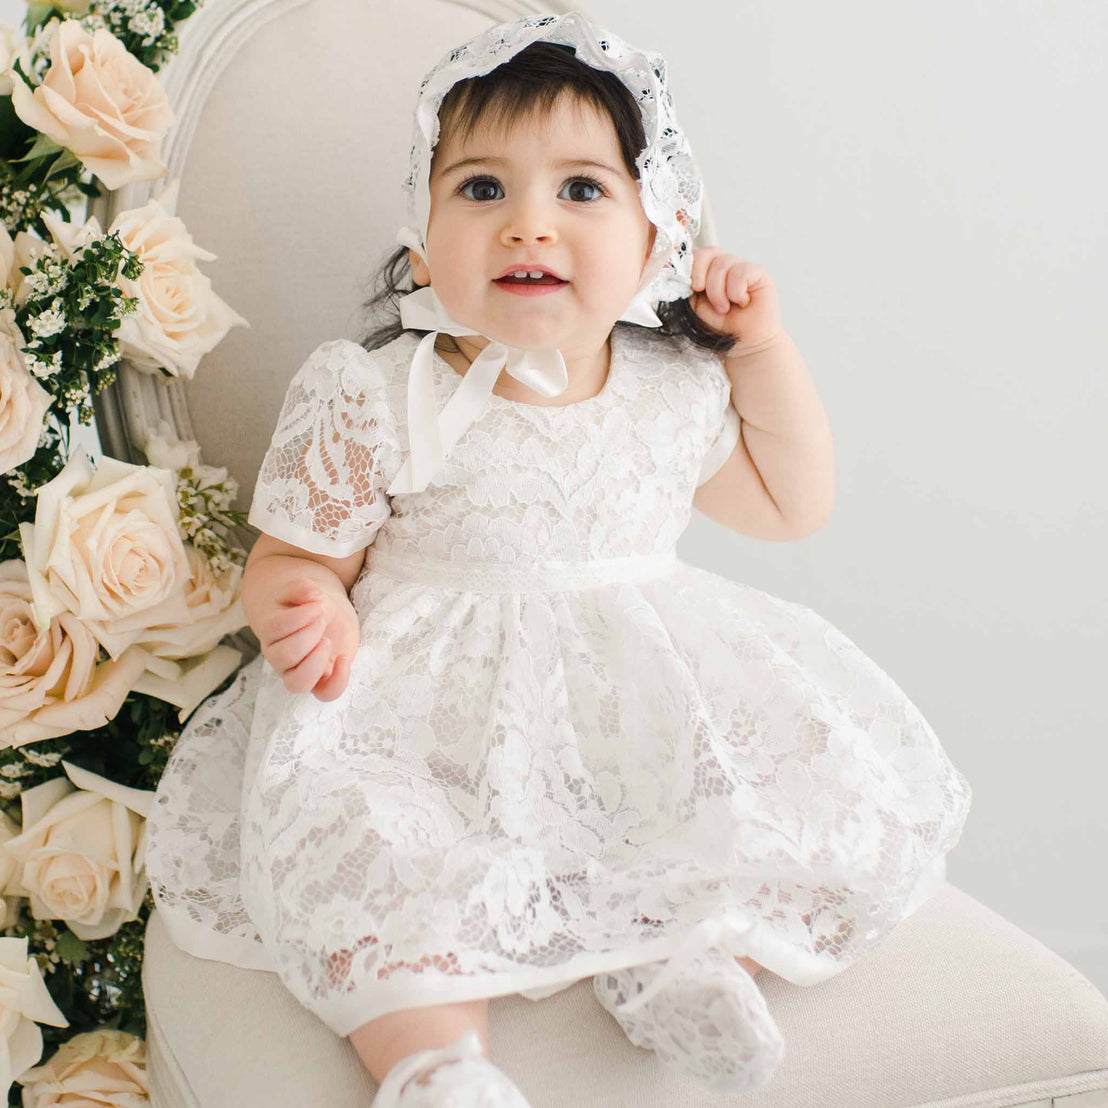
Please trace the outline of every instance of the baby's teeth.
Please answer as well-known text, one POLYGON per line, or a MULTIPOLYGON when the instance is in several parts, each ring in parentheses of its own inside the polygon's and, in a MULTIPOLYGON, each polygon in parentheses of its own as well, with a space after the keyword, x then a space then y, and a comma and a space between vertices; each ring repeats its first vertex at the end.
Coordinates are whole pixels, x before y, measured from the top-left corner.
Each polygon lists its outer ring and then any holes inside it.
POLYGON ((544 275, 542 271, 531 271, 529 276, 533 278, 540 278, 544 275))
POLYGON ((525 271, 514 271, 513 276, 517 278, 524 278, 530 275, 525 271))

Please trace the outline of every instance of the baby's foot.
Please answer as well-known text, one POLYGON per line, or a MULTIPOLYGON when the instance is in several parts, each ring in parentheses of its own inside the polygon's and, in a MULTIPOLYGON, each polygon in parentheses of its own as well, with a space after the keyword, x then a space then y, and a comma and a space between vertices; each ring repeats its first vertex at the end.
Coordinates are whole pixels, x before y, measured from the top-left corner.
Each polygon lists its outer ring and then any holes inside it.
POLYGON ((392 1067, 379 1087, 372 1108, 531 1108, 521 1091, 497 1066, 483 1056, 477 1032, 471 1030, 447 1047, 418 1052, 403 1059, 392 1067))
POLYGON ((760 1088, 767 1083, 785 1054, 782 1036, 753 977, 728 954, 709 947, 670 982, 631 1013, 620 1011, 620 1006, 642 992, 665 966, 661 961, 601 973, 593 977, 594 992, 602 1005, 617 1019, 631 1043, 655 1051, 663 1062, 687 1074, 706 1087, 721 1092, 760 1088))

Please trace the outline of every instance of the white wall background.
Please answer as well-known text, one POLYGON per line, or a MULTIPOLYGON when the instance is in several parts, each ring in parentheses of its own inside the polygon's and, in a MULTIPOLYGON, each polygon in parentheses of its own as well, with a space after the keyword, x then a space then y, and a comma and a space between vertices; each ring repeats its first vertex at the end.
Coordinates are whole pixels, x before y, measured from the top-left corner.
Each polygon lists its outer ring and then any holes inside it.
MULTIPOLYGON (((708 182, 722 247, 764 265, 780 289, 784 324, 804 352, 835 430, 838 498, 832 521, 806 540, 782 544, 749 539, 698 516, 680 544, 682 557, 822 612, 887 671, 918 705, 974 788, 974 810, 948 866, 950 881, 1043 941, 1108 993, 1108 710, 1103 692, 1108 664, 1106 354, 1100 326, 1108 293, 1103 106, 1108 100, 1108 9, 1098 0, 1054 4, 961 0, 895 6, 873 0, 831 6, 816 0, 700 0, 677 11, 660 0, 592 0, 592 15, 632 43, 666 53, 677 110, 708 182)), ((19 23, 24 5, 0 0, 0 20, 19 23)))

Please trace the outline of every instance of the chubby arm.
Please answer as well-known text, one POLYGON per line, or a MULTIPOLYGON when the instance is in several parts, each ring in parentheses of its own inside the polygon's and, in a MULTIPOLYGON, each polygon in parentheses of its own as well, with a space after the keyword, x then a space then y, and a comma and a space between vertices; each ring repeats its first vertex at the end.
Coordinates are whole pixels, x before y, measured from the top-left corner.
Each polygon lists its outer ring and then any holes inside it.
POLYGON ((733 530, 762 539, 783 541, 805 537, 823 526, 831 512, 834 499, 834 453, 830 424, 806 365, 793 340, 782 330, 772 338, 751 347, 739 341, 723 363, 731 383, 731 403, 740 416, 740 438, 733 452, 714 475, 696 490, 692 503, 698 510, 733 530))
POLYGON ((762 267, 713 246, 695 248, 692 268, 690 305, 706 326, 739 340, 722 362, 731 383, 731 403, 740 418, 740 438, 731 456, 694 494, 693 506, 732 529, 761 538, 784 540, 805 537, 828 520, 834 499, 833 446, 829 422, 800 352, 781 326, 779 299, 774 281, 762 267))
POLYGON ((345 558, 334 558, 310 552, 263 533, 254 544, 243 573, 241 599, 244 613, 260 644, 262 652, 291 692, 311 691, 321 700, 333 700, 345 690, 351 663, 360 639, 359 619, 347 595, 364 563, 366 547, 345 558))
MULTIPOLYGON (((245 594, 251 568, 270 558, 295 558, 301 561, 313 562, 327 570, 342 586, 344 593, 348 594, 363 566, 368 546, 344 558, 335 558, 308 551, 262 532, 254 544, 247 559, 243 579, 243 590, 245 594)), ((323 585, 330 584, 327 575, 299 564, 297 569, 323 585)), ((254 574, 255 578, 259 579, 264 575, 254 574)))

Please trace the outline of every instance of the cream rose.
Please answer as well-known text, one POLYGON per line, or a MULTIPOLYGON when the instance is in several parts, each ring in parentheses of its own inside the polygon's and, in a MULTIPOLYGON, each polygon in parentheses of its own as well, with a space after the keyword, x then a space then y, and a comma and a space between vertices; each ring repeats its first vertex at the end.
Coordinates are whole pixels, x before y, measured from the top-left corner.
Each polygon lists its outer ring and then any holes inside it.
POLYGON ((50 996, 36 959, 28 954, 28 938, 0 937, 0 1034, 6 1035, 6 1049, 0 1049, 0 1088, 7 1090, 14 1081, 42 1058, 43 1040, 39 1023, 64 1028, 70 1024, 50 996))
MULTIPOLYGON (((18 867, 13 857, 0 849, 0 893, 9 894, 9 883, 16 874, 18 867)), ((21 828, 9 817, 4 813, 0 811, 0 846, 21 833, 21 828)))
MULTIPOLYGON (((13 925, 18 919, 20 911, 20 897, 8 892, 8 884, 17 875, 18 865, 11 855, 0 849, 0 897, 2 897, 2 918, 0 918, 0 929, 5 929, 13 925)), ((0 811, 0 846, 22 832, 18 825, 5 814, 0 811)))
POLYGON ((76 20, 66 19, 56 27, 50 41, 50 64, 41 84, 32 89, 10 68, 5 76, 13 79, 12 100, 15 113, 28 125, 70 151, 112 191, 135 181, 151 180, 163 176, 167 169, 160 159, 160 144, 175 119, 164 91, 153 72, 132 55, 110 31, 100 28, 91 34, 76 20))
POLYGON ((23 1088, 22 1100, 23 1108, 52 1108, 59 1106, 110 1108, 130 1108, 149 1103, 149 1092, 145 1041, 131 1034, 115 1029, 98 1029, 74 1036, 63 1043, 48 1062, 24 1073, 18 1079, 23 1088))
POLYGON ((10 310, 0 310, 0 473, 7 473, 28 461, 36 452, 52 397, 27 369, 20 349, 26 344, 10 310))
POLYGON ((175 625, 190 620, 185 594, 192 572, 178 528, 175 476, 170 470, 132 465, 107 457, 100 458, 94 474, 84 449, 78 446, 59 475, 38 489, 34 524, 22 523, 19 527, 33 595, 33 609, 38 629, 44 631, 53 617, 65 611, 77 616, 115 660, 150 626, 175 625))
POLYGON ((203 477, 206 484, 229 482, 237 488, 237 484, 230 478, 226 467, 210 467, 202 465, 199 444, 193 440, 179 440, 174 429, 166 420, 160 420, 153 431, 148 431, 142 449, 151 465, 172 470, 176 472, 186 468, 203 477))
POLYGON ((67 776, 52 779, 21 793, 23 818, 22 833, 1 846, 16 859, 20 870, 9 882, 11 894, 29 897, 31 914, 37 919, 62 920, 83 941, 113 936, 123 923, 137 918, 149 884, 145 871, 146 819, 155 793, 123 786, 62 760, 67 776))
MULTIPOLYGON (((145 268, 137 280, 129 280, 121 272, 115 283, 127 297, 138 297, 138 309, 123 318, 119 332, 122 354, 135 367, 155 374, 160 368, 176 378, 192 379, 201 358, 221 341, 233 325, 250 326, 213 291, 210 280, 196 267, 196 260, 214 260, 216 256, 195 244, 181 219, 174 215, 179 183, 175 181, 159 197, 138 208, 119 213, 107 232, 118 233, 123 244, 138 255, 145 268)), ((94 218, 81 229, 49 215, 43 217, 55 241, 72 253, 78 244, 102 233, 94 218)))
MULTIPOLYGON (((185 592, 191 621, 176 627, 150 627, 137 641, 153 654, 167 658, 186 658, 210 651, 225 635, 235 633, 247 624, 240 602, 243 568, 235 564, 223 573, 213 573, 210 561, 202 552, 186 542, 185 548, 193 574, 185 592)), ((143 449, 152 466, 178 471, 188 468, 199 485, 206 486, 224 484, 229 497, 235 496, 237 484, 224 467, 213 467, 202 464, 198 442, 178 440, 171 426, 162 420, 153 432, 148 433, 143 449)))
POLYGON ((13 272, 15 257, 14 243, 5 227, 0 222, 0 277, 5 287, 14 288, 13 279, 23 276, 17 271, 13 272))
POLYGON ((0 96, 8 96, 12 95, 13 80, 8 74, 19 51, 19 41, 12 26, 0 22, 0 96))
POLYGON ((215 647, 206 654, 182 661, 177 661, 148 654, 146 670, 135 683, 134 691, 160 699, 179 707, 178 718, 182 724, 200 702, 237 669, 242 655, 234 648, 220 645, 215 647))
POLYGON ((183 659, 206 653, 214 648, 225 635, 232 634, 247 625, 240 599, 243 568, 236 565, 224 574, 217 575, 212 572, 208 558, 189 543, 184 547, 193 573, 186 589, 186 602, 189 612, 188 622, 172 626, 152 626, 141 633, 136 642, 152 654, 166 658, 183 659))
POLYGON ((144 669, 146 654, 140 647, 129 648, 120 658, 97 663, 99 646, 92 634, 73 613, 63 612, 53 617, 45 631, 39 630, 34 620, 32 591, 25 562, 15 559, 0 563, 0 750, 103 726, 116 715, 144 669))
POLYGON ((238 491, 238 483, 229 473, 227 468, 210 466, 202 463, 199 444, 192 440, 179 440, 174 429, 166 420, 160 420, 153 431, 148 431, 142 448, 150 464, 157 467, 170 469, 176 472, 186 468, 190 469, 197 483, 204 487, 223 485, 227 495, 225 506, 229 507, 238 491))
POLYGON ((247 623, 240 600, 242 568, 236 565, 225 575, 212 574, 208 558, 189 544, 184 547, 194 573, 185 592, 191 621, 174 626, 152 627, 141 634, 136 643, 147 652, 147 670, 136 681, 134 691, 159 698, 177 706, 181 723, 216 688, 237 669, 242 659, 241 653, 231 647, 218 645, 222 638, 239 630, 247 623))

